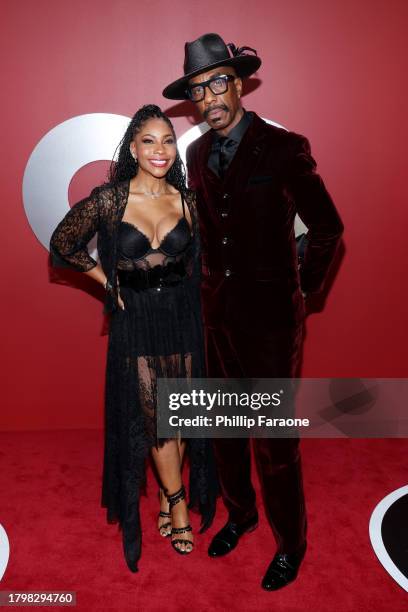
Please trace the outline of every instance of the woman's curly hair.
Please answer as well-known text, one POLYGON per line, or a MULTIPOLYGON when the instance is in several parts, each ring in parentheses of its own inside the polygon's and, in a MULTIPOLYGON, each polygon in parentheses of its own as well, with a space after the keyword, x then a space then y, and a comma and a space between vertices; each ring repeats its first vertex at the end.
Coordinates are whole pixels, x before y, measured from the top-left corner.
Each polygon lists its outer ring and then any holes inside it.
MULTIPOLYGON (((145 122, 153 118, 159 118, 164 120, 170 128, 176 141, 174 128, 170 120, 158 106, 150 104, 142 107, 137 111, 131 120, 125 133, 115 152, 119 149, 117 160, 111 162, 109 173, 109 183, 114 184, 133 178, 138 173, 138 163, 133 157, 130 151, 130 144, 136 133, 140 131, 145 122)), ((167 182, 172 185, 182 193, 185 194, 186 190, 186 185, 185 168, 178 151, 177 152, 176 158, 166 177, 167 182)))

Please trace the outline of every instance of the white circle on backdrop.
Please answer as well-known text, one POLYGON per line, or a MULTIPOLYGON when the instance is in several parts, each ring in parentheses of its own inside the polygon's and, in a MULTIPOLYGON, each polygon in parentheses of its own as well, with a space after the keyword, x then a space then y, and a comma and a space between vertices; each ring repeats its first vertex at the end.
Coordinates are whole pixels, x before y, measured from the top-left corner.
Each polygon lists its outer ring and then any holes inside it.
MULTIPOLYGON (((71 118, 50 130, 38 143, 31 154, 25 169, 23 180, 23 199, 25 211, 30 225, 35 235, 48 251, 51 233, 69 210, 68 191, 70 183, 76 172, 89 163, 102 160, 111 160, 117 147, 130 121, 130 117, 106 113, 92 113, 71 118)), ((205 121, 186 131, 178 140, 179 153, 185 164, 187 146, 210 128, 205 121)), ((297 215, 295 222, 295 235, 305 232, 306 228, 297 215)), ((96 238, 91 241, 92 248, 91 255, 96 258, 96 238)), ((269 119, 264 119, 267 123, 285 129, 285 127, 269 119)))
POLYGON ((1 580, 6 570, 8 563, 9 558, 10 548, 8 537, 4 528, 0 523, 0 580, 1 580))
POLYGON ((118 145, 129 123, 129 117, 115 114, 94 113, 73 117, 51 129, 37 144, 32 153, 25 169, 23 181, 23 198, 25 211, 32 230, 44 247, 48 249, 52 232, 69 210, 68 191, 69 185, 75 173, 88 163, 103 160, 111 160, 118 145))
POLYGON ((385 569, 404 590, 408 592, 408 579, 394 563, 385 547, 382 535, 382 522, 387 511, 396 501, 408 494, 408 486, 406 485, 388 494, 378 503, 371 515, 369 523, 369 535, 371 543, 377 557, 385 569))

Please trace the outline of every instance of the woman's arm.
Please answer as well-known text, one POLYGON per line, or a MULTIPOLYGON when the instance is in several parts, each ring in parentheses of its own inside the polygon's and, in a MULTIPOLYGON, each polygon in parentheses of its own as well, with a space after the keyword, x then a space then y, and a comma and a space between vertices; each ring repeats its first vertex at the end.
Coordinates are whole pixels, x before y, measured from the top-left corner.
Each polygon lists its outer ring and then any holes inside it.
MULTIPOLYGON (((107 284, 107 277, 99 263, 90 270, 84 273, 91 278, 103 285, 106 291, 112 291, 112 287, 107 284)), ((119 286, 119 281, 118 283, 118 290, 117 301, 119 306, 123 311, 125 308, 124 303, 120 295, 119 286)))
MULTIPOLYGON (((99 228, 100 219, 97 192, 97 187, 88 197, 75 204, 65 216, 54 231, 50 240, 50 245, 51 263, 53 267, 64 267, 87 273, 98 266, 97 262, 88 254, 87 245, 99 228)), ((99 265, 99 271, 98 270, 92 275, 96 280, 100 280, 102 271, 99 265)))
POLYGON ((107 278, 100 264, 98 262, 98 264, 88 271, 84 272, 84 274, 85 274, 99 283, 103 285, 106 290, 106 286, 107 278))
MULTIPOLYGON (((51 265, 55 267, 70 268, 82 272, 104 286, 107 291, 114 293, 113 288, 107 285, 107 278, 102 266, 90 256, 86 246, 100 228, 99 188, 97 187, 91 192, 90 196, 75 204, 58 225, 51 236, 50 243, 51 265)), ((124 309, 123 301, 118 294, 117 301, 120 307, 124 309)))

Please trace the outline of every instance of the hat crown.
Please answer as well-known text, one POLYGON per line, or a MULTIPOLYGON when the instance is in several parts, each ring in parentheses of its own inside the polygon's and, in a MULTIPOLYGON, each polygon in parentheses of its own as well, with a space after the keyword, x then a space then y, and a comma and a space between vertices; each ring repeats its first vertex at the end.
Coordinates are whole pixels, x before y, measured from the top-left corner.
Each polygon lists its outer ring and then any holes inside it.
POLYGON ((221 37, 217 34, 213 33, 209 33, 204 35, 192 42, 186 42, 185 48, 184 74, 195 72, 201 69, 205 70, 209 65, 231 59, 231 55, 227 46, 221 37))

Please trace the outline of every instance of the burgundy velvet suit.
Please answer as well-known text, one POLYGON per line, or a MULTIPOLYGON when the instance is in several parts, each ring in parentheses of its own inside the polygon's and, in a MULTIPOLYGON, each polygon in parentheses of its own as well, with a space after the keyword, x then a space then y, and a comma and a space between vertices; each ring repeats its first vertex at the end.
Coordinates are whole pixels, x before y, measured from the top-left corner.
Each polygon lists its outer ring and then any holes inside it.
MULTIPOLYGON (((207 166, 212 139, 211 130, 190 145, 187 152, 189 184, 197 193, 197 206, 200 222, 203 262, 203 281, 202 292, 207 354, 208 375, 212 377, 290 377, 295 375, 300 355, 305 307, 300 287, 307 293, 321 290, 344 227, 320 176, 315 172, 316 164, 311 156, 308 140, 302 136, 269 125, 255 114, 222 181, 207 166), (298 269, 294 231, 294 217, 297 212, 308 228, 308 244, 301 270, 298 269)), ((254 449, 262 482, 267 514, 281 552, 293 552, 305 542, 306 522, 298 439, 254 439, 254 449)), ((248 439, 215 440, 216 453, 223 495, 231 520, 240 523, 255 513, 255 495, 250 479, 250 453, 248 439)))

